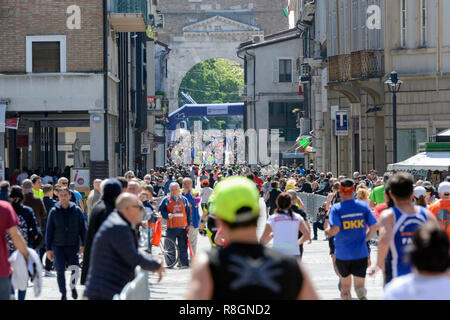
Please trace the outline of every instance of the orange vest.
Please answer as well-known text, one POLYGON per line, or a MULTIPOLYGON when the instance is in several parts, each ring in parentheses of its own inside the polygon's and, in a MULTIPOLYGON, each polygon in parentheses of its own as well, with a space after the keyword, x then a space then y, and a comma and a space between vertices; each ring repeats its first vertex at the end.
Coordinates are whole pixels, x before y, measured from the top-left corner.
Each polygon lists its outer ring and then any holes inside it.
POLYGON ((181 228, 186 227, 188 226, 187 219, 187 215, 185 207, 185 203, 181 197, 178 201, 175 201, 172 196, 169 196, 169 202, 167 205, 166 210, 168 213, 172 213, 172 218, 167 220, 167 227, 170 228, 181 228))
POLYGON ((430 208, 427 209, 434 214, 440 224, 442 228, 447 234, 450 240, 450 200, 441 200, 428 207, 430 208))

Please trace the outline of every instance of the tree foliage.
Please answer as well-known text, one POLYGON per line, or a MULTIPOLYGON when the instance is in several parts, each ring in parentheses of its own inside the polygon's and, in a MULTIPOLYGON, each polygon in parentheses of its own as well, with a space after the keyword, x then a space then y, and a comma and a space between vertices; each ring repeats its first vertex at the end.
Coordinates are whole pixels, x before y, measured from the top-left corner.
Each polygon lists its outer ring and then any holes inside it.
MULTIPOLYGON (((239 86, 244 84, 244 71, 239 64, 233 61, 224 59, 217 58, 204 61, 194 66, 185 76, 180 86, 180 91, 187 93, 198 103, 223 103, 240 102, 239 93, 239 86)), ((184 105, 180 95, 180 106, 184 105)))

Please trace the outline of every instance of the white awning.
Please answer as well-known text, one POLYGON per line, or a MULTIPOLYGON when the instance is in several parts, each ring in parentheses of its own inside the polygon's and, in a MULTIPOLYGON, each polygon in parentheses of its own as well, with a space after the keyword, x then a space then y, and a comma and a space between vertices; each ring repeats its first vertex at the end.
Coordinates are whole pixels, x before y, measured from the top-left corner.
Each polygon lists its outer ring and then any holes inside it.
POLYGON ((432 171, 436 170, 441 171, 450 171, 450 152, 423 152, 417 154, 410 158, 398 163, 388 165, 388 170, 391 171, 393 170, 398 171, 409 171, 413 170, 418 171, 422 170, 426 171, 430 170, 432 171))

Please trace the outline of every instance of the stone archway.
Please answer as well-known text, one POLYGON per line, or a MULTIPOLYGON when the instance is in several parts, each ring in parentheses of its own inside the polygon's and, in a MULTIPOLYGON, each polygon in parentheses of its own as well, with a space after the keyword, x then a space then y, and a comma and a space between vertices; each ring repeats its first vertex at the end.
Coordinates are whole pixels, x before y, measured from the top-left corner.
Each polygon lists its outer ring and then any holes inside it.
POLYGON ((228 59, 239 63, 243 68, 243 60, 237 57, 237 49, 240 43, 247 41, 255 36, 263 37, 263 31, 257 27, 249 25, 226 18, 222 16, 216 16, 182 28, 183 30, 183 37, 175 37, 170 47, 171 50, 168 57, 167 97, 169 101, 169 114, 178 108, 178 93, 180 85, 184 77, 192 67, 201 62, 211 59, 218 58, 228 59))

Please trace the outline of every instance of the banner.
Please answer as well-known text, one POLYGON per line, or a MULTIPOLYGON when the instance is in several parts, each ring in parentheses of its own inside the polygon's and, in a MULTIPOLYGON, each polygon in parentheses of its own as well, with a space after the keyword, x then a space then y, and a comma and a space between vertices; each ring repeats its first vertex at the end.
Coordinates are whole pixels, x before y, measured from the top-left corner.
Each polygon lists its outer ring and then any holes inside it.
POLYGON ((17 118, 6 118, 5 125, 6 128, 11 129, 17 130, 18 128, 19 122, 19 118, 15 117, 17 118))
POLYGON ((90 169, 88 168, 71 168, 71 181, 75 183, 75 189, 80 192, 84 192, 86 197, 90 190, 90 169))

